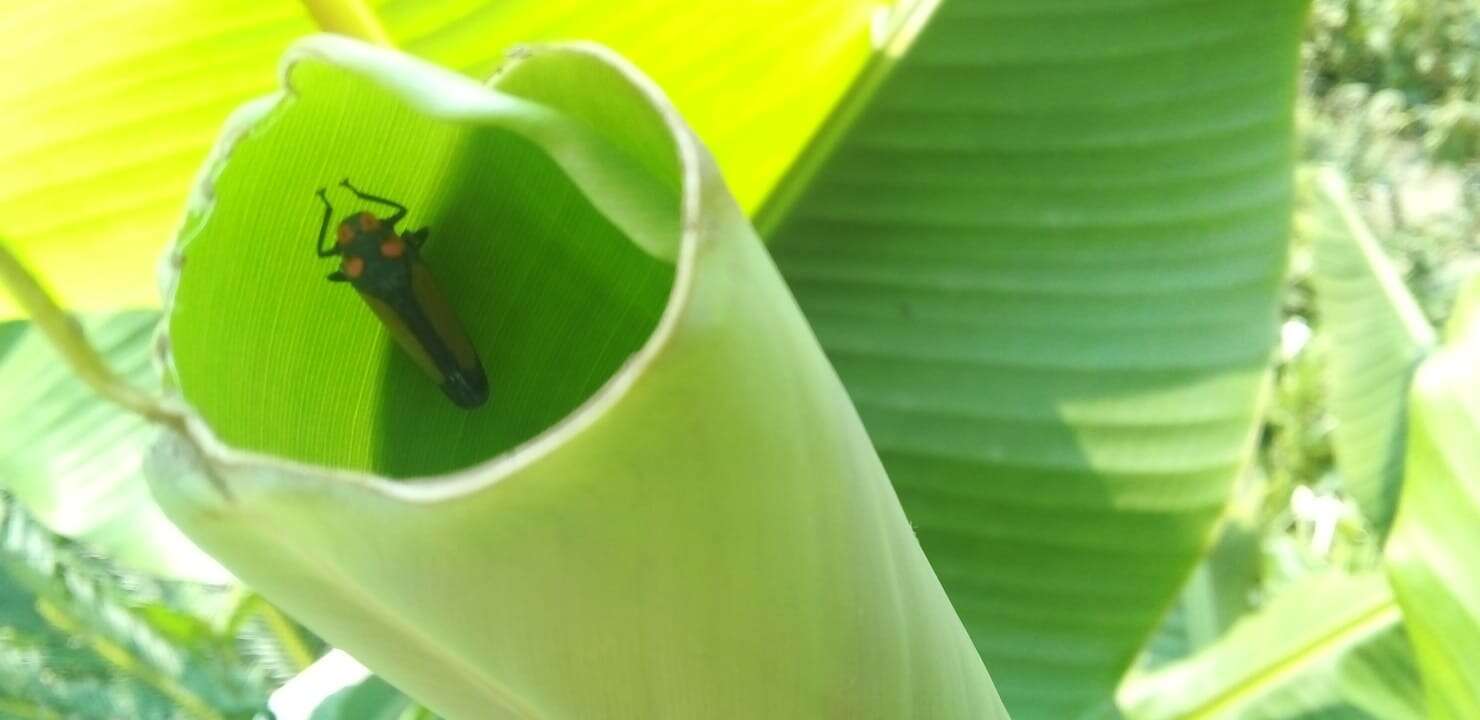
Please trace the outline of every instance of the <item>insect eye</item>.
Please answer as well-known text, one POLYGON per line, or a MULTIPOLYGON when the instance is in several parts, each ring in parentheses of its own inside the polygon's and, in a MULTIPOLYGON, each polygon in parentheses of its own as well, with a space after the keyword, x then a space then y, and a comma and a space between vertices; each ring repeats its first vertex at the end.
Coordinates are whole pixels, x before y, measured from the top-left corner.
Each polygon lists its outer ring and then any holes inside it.
POLYGON ((358 279, 363 274, 364 268, 364 262, 362 258, 356 257, 346 257, 341 264, 341 270, 345 276, 351 279, 358 279))

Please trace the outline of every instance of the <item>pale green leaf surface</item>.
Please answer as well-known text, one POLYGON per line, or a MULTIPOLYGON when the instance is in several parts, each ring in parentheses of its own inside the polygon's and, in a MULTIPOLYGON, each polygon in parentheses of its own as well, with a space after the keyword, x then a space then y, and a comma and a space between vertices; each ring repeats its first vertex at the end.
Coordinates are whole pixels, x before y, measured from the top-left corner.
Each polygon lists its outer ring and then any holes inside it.
POLYGON ((1480 511, 1480 321, 1480 284, 1472 280, 1450 320, 1444 346, 1420 365, 1409 396, 1408 437, 1402 494, 1386 551, 1386 564, 1410 631, 1429 694, 1429 704, 1434 718, 1468 718, 1480 713, 1480 627, 1480 511))
POLYGON ((179 247, 166 351, 188 408, 185 435, 169 434, 151 466, 151 484, 170 516, 252 587, 428 707, 449 718, 1004 718, 987 673, 921 551, 854 411, 774 267, 698 141, 649 82, 605 51, 589 46, 545 48, 512 63, 490 91, 450 73, 360 45, 321 36, 292 50, 288 77, 295 94, 243 113, 228 132, 179 247), (326 282, 310 244, 318 220, 311 190, 342 173, 414 207, 410 222, 433 228, 427 258, 490 368, 494 398, 478 411, 458 410, 400 356, 350 288, 326 282), (641 212, 668 192, 668 218, 641 212))
POLYGON ((1326 170, 1317 177, 1313 276, 1321 331, 1329 337, 1327 385, 1330 393, 1330 411, 1336 422, 1332 444, 1345 488, 1354 497, 1367 519, 1384 535, 1392 520, 1402 479, 1403 438, 1408 388, 1418 362, 1433 346, 1436 335, 1352 202, 1344 181, 1335 170, 1326 170))
MULTIPOLYGON (((231 108, 273 89, 276 60, 291 40, 314 29, 301 3, 288 0, 65 0, 58 2, 10 1, 0 3, 0 56, 8 67, 25 67, 0 84, 0 101, 13 110, 0 116, 0 215, 6 218, 5 232, 72 308, 107 309, 157 303, 153 266, 175 227, 192 178, 231 108)), ((886 4, 870 0, 828 0, 797 5, 769 0, 722 2, 655 0, 612 4, 565 0, 419 0, 375 3, 391 39, 422 57, 484 78, 513 44, 544 39, 602 40, 632 56, 668 90, 715 152, 745 207, 757 205, 849 83, 869 52, 867 32, 870 16, 886 4)), ((0 297, 0 317, 15 316, 8 297, 0 297)))
POLYGON ((1223 718, 1250 720, 1334 719, 1415 720, 1424 717, 1422 687, 1398 610, 1384 575, 1375 572, 1355 577, 1332 573, 1308 577, 1287 587, 1265 607, 1236 624, 1229 633, 1201 653, 1151 673, 1128 678, 1118 697, 1124 715, 1135 720, 1183 720, 1223 718))
POLYGON ((827 130, 835 152, 809 159, 816 176, 800 175, 763 211, 761 227, 773 224, 776 259, 858 407, 924 546, 1016 718, 1063 718, 1106 699, 1206 548, 1234 477, 1248 458, 1275 327, 1292 201, 1292 108, 1304 4, 1145 0, 1072 2, 946 0, 896 64, 884 63, 827 130))
POLYGON ((365 680, 332 695, 316 707, 308 720, 405 720, 415 706, 408 698, 378 676, 373 675, 365 680))
MULTIPOLYGON (((227 582, 231 576, 190 542, 158 510, 140 472, 144 454, 157 431, 140 418, 101 399, 62 363, 54 346, 26 323, 18 321, 1 326, 0 355, 0 460, 0 485, 18 498, 28 510, 53 531, 82 542, 123 565, 156 575, 207 582, 227 582)), ((141 388, 159 384, 150 357, 158 313, 138 311, 84 319, 82 328, 117 373, 141 388)))

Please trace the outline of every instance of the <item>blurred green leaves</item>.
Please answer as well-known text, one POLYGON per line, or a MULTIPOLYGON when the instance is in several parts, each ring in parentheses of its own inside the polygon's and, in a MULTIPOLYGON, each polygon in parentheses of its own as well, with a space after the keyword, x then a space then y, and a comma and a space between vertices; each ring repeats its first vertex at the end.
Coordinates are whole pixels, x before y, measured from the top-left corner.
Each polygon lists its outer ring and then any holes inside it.
POLYGON ((137 575, 121 573, 40 527, 7 495, 0 495, 0 710, 6 717, 73 718, 86 719, 183 717, 203 720, 263 717, 267 690, 254 665, 236 652, 233 626, 212 624, 207 618, 226 618, 240 593, 223 589, 207 590, 157 583, 137 575))
MULTIPOLYGON (((1384 558, 1390 585, 1406 636, 1412 640, 1412 659, 1389 641, 1360 650, 1357 679, 1340 683, 1337 699, 1363 707, 1362 714, 1377 717, 1465 717, 1480 706, 1480 680, 1461 659, 1480 651, 1480 635, 1473 631, 1480 616, 1480 598, 1473 593, 1475 567, 1466 548, 1480 540, 1474 530, 1480 507, 1475 503, 1470 454, 1480 436, 1472 378, 1477 359, 1473 330, 1476 304, 1473 280, 1454 308, 1444 342, 1437 349, 1433 331, 1377 241, 1338 173, 1325 169, 1315 176, 1314 285, 1322 332, 1329 333, 1327 380, 1341 487, 1358 501, 1376 534, 1392 525, 1384 558), (1421 687, 1426 702, 1420 708, 1413 696, 1421 687)), ((1276 606, 1297 607, 1300 590, 1280 595, 1250 625, 1280 626, 1276 606)), ((1327 696, 1315 689, 1329 684, 1308 682, 1294 688, 1308 699, 1327 696)), ((1364 593, 1352 592, 1340 602, 1305 599, 1307 604, 1336 609, 1364 593)), ((1214 677, 1218 662, 1196 657, 1188 664, 1206 663, 1206 676, 1214 677)), ((1312 580, 1303 593, 1334 592, 1312 580)), ((1318 656, 1328 662, 1343 656, 1330 647, 1318 656)), ((1283 625, 1287 633, 1303 626, 1292 619, 1283 625)), ((1154 707, 1148 690, 1139 706, 1154 707)), ((1335 611, 1325 619, 1337 623, 1343 613, 1335 611)))
POLYGON ((1307 47, 1314 73, 1312 90, 1319 96, 1343 84, 1393 88, 1414 109, 1413 126, 1404 130, 1418 136, 1428 155, 1436 161, 1463 165, 1471 162, 1480 148, 1480 60, 1480 14, 1467 2, 1422 2, 1411 0, 1316 0, 1307 47))

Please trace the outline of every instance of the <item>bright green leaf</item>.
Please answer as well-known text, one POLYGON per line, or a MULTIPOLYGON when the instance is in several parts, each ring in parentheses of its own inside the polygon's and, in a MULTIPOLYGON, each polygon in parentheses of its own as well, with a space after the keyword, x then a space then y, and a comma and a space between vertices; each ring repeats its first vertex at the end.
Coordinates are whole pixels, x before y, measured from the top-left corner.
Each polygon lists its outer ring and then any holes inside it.
POLYGON ((1395 720, 1423 718, 1422 689, 1399 613, 1384 575, 1375 573, 1351 577, 1333 573, 1308 577, 1288 587, 1262 610, 1245 618, 1217 643, 1188 659, 1142 676, 1132 676, 1119 694, 1124 715, 1135 720, 1292 719, 1330 718, 1395 720))
POLYGON ((1403 426, 1409 383, 1418 362, 1435 343, 1434 331, 1353 205, 1342 177, 1333 170, 1323 171, 1316 180, 1317 225, 1314 235, 1314 279, 1321 331, 1329 337, 1329 366, 1330 410, 1337 423, 1333 431, 1333 448, 1344 483, 1374 527, 1384 535, 1392 521, 1402 477, 1403 426))
POLYGON ((1408 437, 1402 494, 1385 555, 1389 573, 1406 617, 1429 694, 1429 704, 1435 718, 1470 718, 1480 713, 1480 625, 1480 503, 1480 309, 1480 283, 1471 282, 1451 318, 1444 347, 1425 360, 1417 372, 1409 398, 1408 437))
POLYGON ((1233 479, 1249 459, 1275 327, 1292 204, 1292 122, 1297 60, 1305 3, 1169 2, 1162 0, 1044 3, 1039 0, 943 0, 913 45, 901 37, 897 61, 881 62, 826 131, 809 163, 766 208, 761 225, 774 224, 776 258, 863 417, 920 538, 1015 717, 1060 719, 1106 699, 1205 550, 1233 479))
POLYGON ((254 588, 428 707, 449 717, 789 717, 988 718, 1005 716, 986 672, 915 539, 859 420, 770 260, 701 145, 651 83, 607 51, 586 45, 532 50, 485 87, 402 56, 323 36, 298 45, 288 58, 290 94, 243 111, 229 129, 174 254, 165 360, 180 381, 187 433, 168 435, 150 482, 170 516, 254 588), (351 288, 326 282, 312 244, 321 212, 312 191, 344 175, 415 208, 409 223, 433 228, 426 255, 491 372, 494 399, 476 411, 458 410, 395 349, 351 288))

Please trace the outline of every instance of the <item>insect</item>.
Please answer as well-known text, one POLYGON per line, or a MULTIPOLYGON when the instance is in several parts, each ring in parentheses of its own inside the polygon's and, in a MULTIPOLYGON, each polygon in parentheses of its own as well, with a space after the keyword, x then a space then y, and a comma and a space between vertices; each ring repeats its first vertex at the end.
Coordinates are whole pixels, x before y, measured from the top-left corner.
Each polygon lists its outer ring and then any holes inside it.
POLYGON ((399 346, 437 383, 454 404, 471 410, 487 402, 489 391, 486 375, 473 347, 419 255, 429 233, 429 227, 400 235, 394 226, 407 215, 407 207, 388 199, 363 193, 345 179, 339 184, 363 201, 391 207, 395 213, 383 218, 364 211, 348 215, 339 223, 335 243, 326 247, 333 211, 323 187, 316 192, 325 207, 317 249, 319 258, 340 256, 340 268, 327 276, 331 282, 349 282, 390 331, 399 346))

